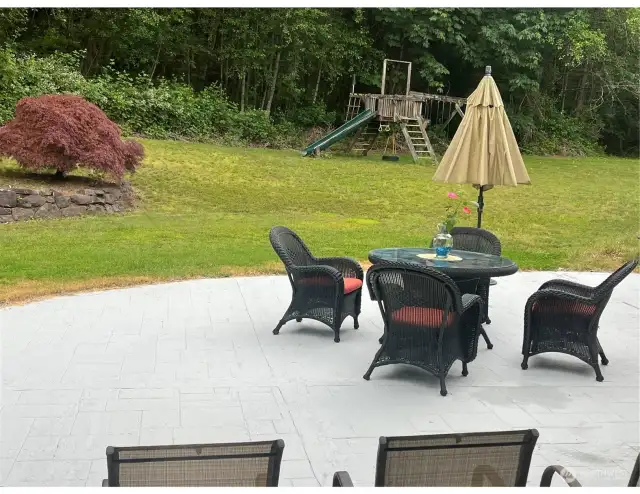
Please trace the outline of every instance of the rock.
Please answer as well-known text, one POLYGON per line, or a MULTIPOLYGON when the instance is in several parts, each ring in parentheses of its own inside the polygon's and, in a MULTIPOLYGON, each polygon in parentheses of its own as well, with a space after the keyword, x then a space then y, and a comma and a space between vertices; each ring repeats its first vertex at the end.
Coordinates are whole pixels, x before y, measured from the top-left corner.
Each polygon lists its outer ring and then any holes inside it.
POLYGON ((55 204, 60 208, 66 208, 70 205, 70 201, 69 197, 60 195, 56 195, 54 196, 55 204))
POLYGON ((46 203, 38 209, 35 214, 35 218, 49 218, 60 217, 61 213, 56 204, 46 203))
POLYGON ((73 205, 63 209, 60 211, 63 217, 79 216, 86 213, 87 209, 86 206, 77 206, 73 205))
POLYGON ((34 215, 34 211, 32 210, 33 209, 16 207, 17 208, 13 208, 12 212, 12 216, 15 221, 23 220, 32 218, 34 215))
POLYGON ((97 195, 96 194, 96 190, 92 189, 84 189, 82 192, 82 194, 89 196, 97 195))
POLYGON ((29 195, 18 199, 18 205, 25 207, 39 207, 46 203, 45 197, 38 195, 29 195))
POLYGON ((5 207, 15 207, 17 204, 17 198, 16 193, 12 190, 0 190, 0 206, 5 207))
POLYGON ((87 213, 90 214, 100 214, 105 213, 106 209, 102 206, 97 204, 93 204, 87 207, 87 213))
POLYGON ((105 202, 105 198, 100 196, 93 196, 92 199, 92 203, 95 204, 104 204, 105 202))
POLYGON ((105 191, 101 189, 93 189, 95 195, 99 196, 103 196, 105 195, 105 191))
POLYGON ((39 193, 38 191, 31 189, 15 188, 11 189, 17 194, 26 196, 31 195, 38 195, 39 193))
POLYGON ((73 203, 80 205, 86 205, 91 204, 93 200, 91 196, 78 194, 73 194, 70 198, 73 203))
POLYGON ((113 204, 115 201, 114 195, 110 193, 106 193, 104 198, 104 202, 107 204, 113 204))
POLYGON ((55 198, 52 196, 48 196, 45 198, 47 203, 53 203, 55 202, 55 198))
POLYGON ((9 223, 14 221, 12 216, 10 215, 3 215, 1 216, 0 217, 0 224, 9 223))
POLYGON ((113 198, 114 202, 120 200, 122 197, 122 193, 120 190, 116 189, 115 189, 111 191, 111 194, 113 198))
POLYGON ((44 191, 42 191, 41 190, 40 195, 45 196, 53 196, 55 192, 53 189, 48 189, 44 191))
POLYGON ((0 215, 11 215, 11 208, 0 207, 0 215))

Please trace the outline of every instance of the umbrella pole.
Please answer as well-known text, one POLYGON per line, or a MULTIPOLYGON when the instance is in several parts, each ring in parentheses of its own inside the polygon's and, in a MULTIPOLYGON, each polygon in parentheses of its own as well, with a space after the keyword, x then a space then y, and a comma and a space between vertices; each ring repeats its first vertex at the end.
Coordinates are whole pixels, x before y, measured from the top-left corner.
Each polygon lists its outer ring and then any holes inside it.
POLYGON ((481 228, 482 219, 483 205, 484 207, 483 196, 483 186, 479 186, 479 193, 477 203, 478 201, 478 206, 477 210, 478 214, 477 228, 481 228))

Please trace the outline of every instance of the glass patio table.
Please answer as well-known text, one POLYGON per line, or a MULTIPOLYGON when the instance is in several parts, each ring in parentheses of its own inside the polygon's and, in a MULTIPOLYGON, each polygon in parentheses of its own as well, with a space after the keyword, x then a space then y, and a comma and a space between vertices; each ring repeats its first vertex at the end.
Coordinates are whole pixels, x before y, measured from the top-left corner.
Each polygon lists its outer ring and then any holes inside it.
POLYGON ((465 251, 452 250, 449 255, 460 257, 461 261, 451 261, 435 259, 426 259, 418 256, 425 254, 435 254, 435 249, 431 248, 383 248, 370 251, 368 257, 370 262, 375 265, 387 262, 406 262, 428 267, 438 270, 451 277, 454 281, 463 280, 489 278, 512 275, 518 271, 518 266, 508 258, 488 254, 465 251))

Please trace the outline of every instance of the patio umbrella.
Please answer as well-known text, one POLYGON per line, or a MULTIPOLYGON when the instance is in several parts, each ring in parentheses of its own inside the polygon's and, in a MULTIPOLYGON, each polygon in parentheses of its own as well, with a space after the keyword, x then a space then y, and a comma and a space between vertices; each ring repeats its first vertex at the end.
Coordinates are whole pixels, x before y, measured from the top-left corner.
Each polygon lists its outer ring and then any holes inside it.
POLYGON ((463 184, 468 183, 479 189, 478 202, 478 228, 481 228, 482 214, 484 205, 483 192, 492 188, 496 185, 506 185, 531 184, 511 126, 505 111, 501 95, 491 74, 491 66, 486 66, 485 75, 476 89, 467 100, 465 114, 454 136, 433 177, 433 181, 463 184))

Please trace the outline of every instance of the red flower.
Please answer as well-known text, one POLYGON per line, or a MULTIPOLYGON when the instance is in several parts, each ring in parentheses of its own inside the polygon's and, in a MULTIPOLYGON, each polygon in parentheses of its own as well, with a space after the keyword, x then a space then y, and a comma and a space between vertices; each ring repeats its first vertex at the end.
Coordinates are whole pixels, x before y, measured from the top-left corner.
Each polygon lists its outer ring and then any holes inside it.
POLYGON ((448 192, 448 197, 452 199, 457 199, 459 196, 453 192, 448 192))
POLYGON ((469 208, 466 206, 463 207, 463 212, 466 214, 470 214, 471 212, 470 208, 469 208))

